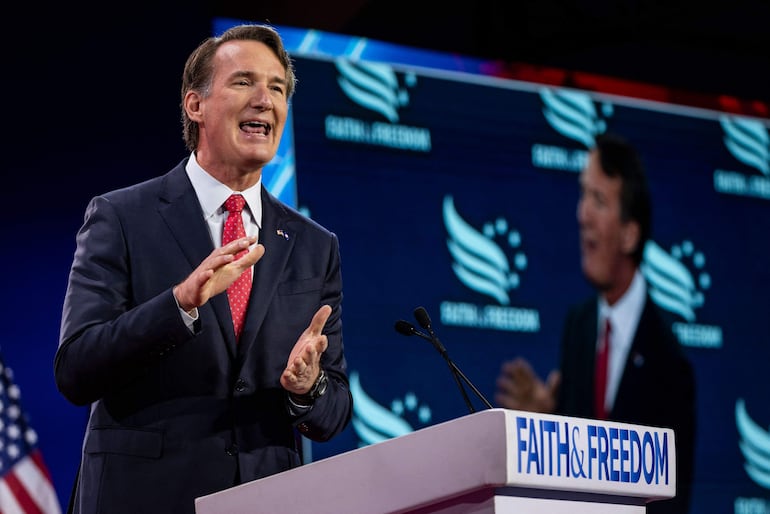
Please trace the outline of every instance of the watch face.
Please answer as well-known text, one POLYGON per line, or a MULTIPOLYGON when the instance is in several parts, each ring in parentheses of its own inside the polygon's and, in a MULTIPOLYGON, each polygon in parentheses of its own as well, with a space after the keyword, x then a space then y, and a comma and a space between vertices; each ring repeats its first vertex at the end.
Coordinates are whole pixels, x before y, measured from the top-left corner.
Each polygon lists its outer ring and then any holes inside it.
POLYGON ((328 379, 326 374, 324 370, 322 370, 316 382, 311 389, 309 393, 312 399, 316 399, 324 394, 327 388, 328 383, 328 379))

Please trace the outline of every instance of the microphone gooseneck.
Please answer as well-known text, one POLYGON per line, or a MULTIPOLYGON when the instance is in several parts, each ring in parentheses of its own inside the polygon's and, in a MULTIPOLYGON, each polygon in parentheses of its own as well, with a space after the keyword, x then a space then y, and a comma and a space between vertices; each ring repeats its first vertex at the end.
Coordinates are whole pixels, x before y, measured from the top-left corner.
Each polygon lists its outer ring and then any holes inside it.
POLYGON ((447 351, 434 332, 430 318, 425 308, 420 306, 415 309, 413 313, 420 326, 428 331, 429 339, 440 354, 449 362, 451 367, 451 362, 448 356, 447 351))
POLYGON ((435 349, 440 353, 447 363, 468 408, 471 413, 476 412, 463 385, 463 382, 469 386, 477 396, 485 405, 489 409, 493 408, 491 404, 449 357, 447 351, 434 332, 431 321, 426 309, 421 306, 415 308, 413 313, 415 318, 422 328, 428 331, 428 334, 423 333, 410 323, 404 320, 398 320, 395 324, 395 330, 403 335, 409 336, 416 335, 431 342, 435 349))

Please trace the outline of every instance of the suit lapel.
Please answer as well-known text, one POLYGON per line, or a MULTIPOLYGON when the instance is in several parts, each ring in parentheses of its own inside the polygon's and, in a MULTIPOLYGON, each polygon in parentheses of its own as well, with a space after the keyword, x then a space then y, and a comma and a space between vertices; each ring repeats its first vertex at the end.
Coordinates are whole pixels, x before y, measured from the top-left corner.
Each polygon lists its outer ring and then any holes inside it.
POLYGON ((579 353, 586 356, 585 365, 579 366, 578 368, 582 374, 582 380, 586 387, 586 391, 591 393, 588 401, 590 405, 590 409, 593 409, 593 395, 595 375, 596 356, 598 333, 598 300, 594 299, 585 304, 586 314, 581 317, 584 325, 577 333, 584 334, 585 338, 581 343, 585 350, 579 353))
POLYGON ((245 351, 253 341, 263 322, 271 299, 275 294, 282 272, 286 266, 297 237, 296 224, 292 223, 285 208, 274 196, 267 192, 263 185, 262 192, 262 203, 263 215, 259 238, 259 242, 265 246, 265 254, 254 267, 253 282, 245 323, 238 351, 245 351))
MULTIPOLYGON (((213 250, 214 246, 197 197, 184 168, 186 159, 166 175, 159 197, 159 204, 158 211, 160 216, 168 226, 185 256, 192 272, 213 250)), ((235 353, 235 339, 231 316, 226 294, 220 294, 211 298, 208 303, 212 308, 219 323, 222 333, 226 335, 227 345, 231 355, 235 353)))
POLYGON ((638 391, 640 380, 640 376, 644 374, 645 364, 647 355, 650 351, 649 342, 654 340, 656 336, 651 333, 652 327, 653 306, 651 298, 648 295, 645 300, 645 304, 642 311, 624 366, 623 372, 616 396, 616 404, 621 405, 629 402, 625 398, 636 395, 638 391))

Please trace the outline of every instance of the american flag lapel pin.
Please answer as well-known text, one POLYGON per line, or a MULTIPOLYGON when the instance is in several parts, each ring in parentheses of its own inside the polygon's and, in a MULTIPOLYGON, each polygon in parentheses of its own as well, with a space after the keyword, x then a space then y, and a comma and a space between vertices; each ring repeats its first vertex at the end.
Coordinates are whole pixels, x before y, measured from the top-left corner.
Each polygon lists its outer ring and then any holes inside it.
POLYGON ((289 234, 282 229, 277 229, 276 232, 276 234, 282 237, 286 240, 289 240, 289 234))

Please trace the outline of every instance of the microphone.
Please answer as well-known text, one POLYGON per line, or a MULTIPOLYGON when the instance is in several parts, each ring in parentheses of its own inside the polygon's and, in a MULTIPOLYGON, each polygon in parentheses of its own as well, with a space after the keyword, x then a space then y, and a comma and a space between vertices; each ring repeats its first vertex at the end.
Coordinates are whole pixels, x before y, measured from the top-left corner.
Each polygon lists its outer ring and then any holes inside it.
POLYGON ((410 323, 404 320, 398 320, 395 324, 395 329, 400 333, 407 336, 416 335, 431 342, 433 345, 444 357, 449 366, 450 370, 457 385, 463 397, 467 407, 472 414, 475 410, 464 388, 456 370, 443 347, 436 337, 430 336, 418 330, 410 323))
POLYGON ((493 408, 491 404, 450 358, 445 348, 436 335, 429 316, 424 307, 417 307, 414 311, 414 315, 418 323, 429 333, 426 334, 418 330, 410 323, 403 320, 398 320, 395 325, 395 329, 403 335, 411 336, 415 335, 429 341, 443 357, 447 363, 468 408, 472 414, 475 410, 462 383, 465 382, 485 405, 489 409, 493 408))
POLYGON ((434 346, 445 359, 449 359, 446 349, 441 343, 433 330, 430 318, 425 308, 420 306, 415 309, 413 313, 420 326, 428 331, 430 341, 431 341, 434 346))
POLYGON ((416 329, 416 327, 410 323, 404 320, 398 320, 395 324, 395 329, 403 335, 410 336, 416 335, 430 342, 445 359, 449 359, 446 350, 441 343, 435 336, 435 334, 430 336, 416 329))
POLYGON ((410 323, 404 320, 398 320, 395 324, 395 328, 400 334, 408 336, 416 335, 429 339, 431 338, 421 332, 420 332, 410 323))
MULTIPOLYGON (((484 404, 489 409, 493 408, 491 404, 478 389, 465 375, 454 362, 450 359, 446 350, 439 340, 433 329, 431 321, 426 309, 419 305, 414 311, 415 318, 422 327, 427 330, 433 343, 436 348, 442 355, 449 365, 453 373, 469 386, 475 394, 484 404)), ((467 399, 467 395, 464 388, 460 385, 464 396, 471 412, 475 412, 467 399)))

